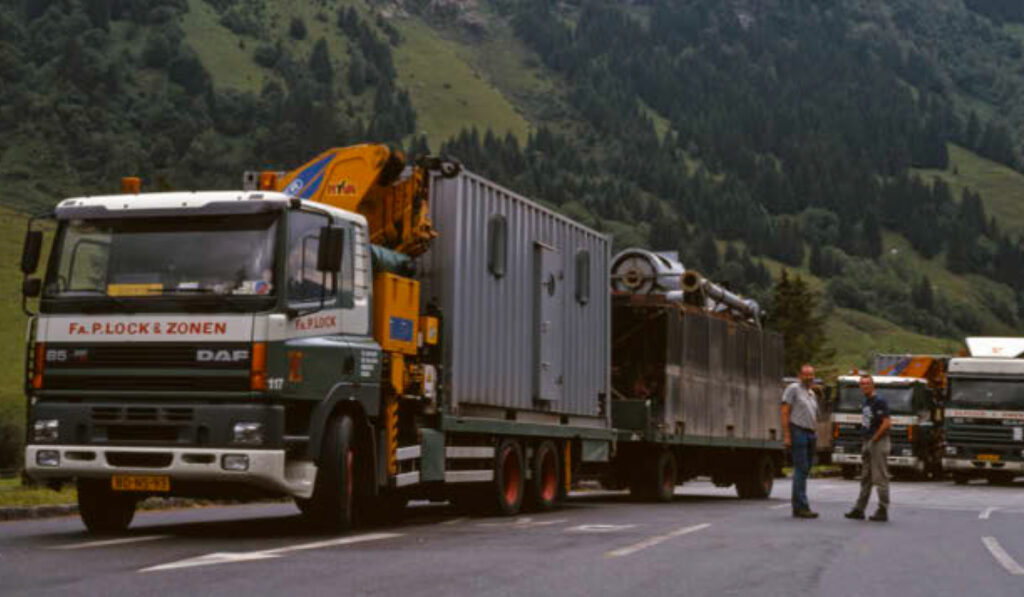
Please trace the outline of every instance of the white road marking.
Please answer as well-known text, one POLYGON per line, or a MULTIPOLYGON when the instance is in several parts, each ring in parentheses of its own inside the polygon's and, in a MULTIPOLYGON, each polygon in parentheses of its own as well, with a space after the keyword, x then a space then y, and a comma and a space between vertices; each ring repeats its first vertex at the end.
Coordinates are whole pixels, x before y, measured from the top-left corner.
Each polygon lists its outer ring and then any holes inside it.
POLYGON ((147 572, 169 570, 201 566, 261 560, 276 558, 292 552, 338 546, 399 537, 404 535, 395 533, 373 533, 339 538, 272 549, 247 552, 219 552, 146 568, 139 570, 139 572, 147 572))
POLYGON ((147 535, 95 541, 63 545, 52 547, 49 549, 60 550, 72 550, 111 546, 152 541, 162 539, 168 537, 168 535, 147 535))
POLYGON ((444 525, 454 525, 466 520, 466 517, 460 517, 448 520, 439 523, 437 524, 444 525))
POLYGON ((995 538, 990 536, 982 538, 982 542, 991 554, 997 561, 1001 565, 1012 575, 1024 575, 1024 567, 1022 567, 1007 553, 995 538))
POLYGON ((605 554, 606 557, 619 557, 631 555, 640 551, 657 545, 670 539, 702 530, 711 526, 710 522, 681 528, 666 534, 652 537, 632 545, 610 551, 605 554))
POLYGON ((606 533, 614 532, 629 529, 637 526, 634 524, 624 524, 620 525, 608 524, 585 524, 569 528, 567 531, 572 532, 606 533))
POLYGON ((988 507, 979 514, 978 518, 984 520, 989 519, 991 515, 994 511, 998 509, 997 507, 988 507))
POLYGON ((791 504, 785 503, 786 504, 781 504, 770 506, 769 508, 774 510, 779 509, 788 508, 786 507, 791 507, 791 504))
POLYGON ((568 522, 568 519, 563 519, 543 520, 535 521, 531 518, 527 517, 522 517, 513 522, 502 522, 480 523, 477 525, 482 527, 520 529, 521 528, 530 528, 554 525, 568 522))

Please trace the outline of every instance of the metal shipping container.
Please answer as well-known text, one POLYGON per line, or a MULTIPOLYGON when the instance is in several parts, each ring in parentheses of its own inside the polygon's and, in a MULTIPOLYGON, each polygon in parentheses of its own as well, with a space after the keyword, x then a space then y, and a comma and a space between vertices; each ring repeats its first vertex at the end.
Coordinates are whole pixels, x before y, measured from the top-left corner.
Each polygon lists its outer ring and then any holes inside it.
POLYGON ((470 172, 463 172, 453 179, 435 178, 432 185, 430 214, 439 236, 418 264, 424 302, 434 301, 443 311, 444 368, 442 378, 445 406, 450 414, 506 418, 513 409, 516 420, 608 426, 610 305, 607 278, 610 244, 606 237, 470 172))
POLYGON ((751 325, 729 321, 703 311, 686 309, 676 305, 633 305, 625 304, 615 306, 613 365, 615 369, 615 390, 621 401, 648 400, 651 422, 659 433, 669 436, 722 440, 777 441, 781 438, 778 406, 782 393, 783 355, 782 339, 779 335, 751 325), (638 396, 635 388, 643 388, 645 396, 638 396))

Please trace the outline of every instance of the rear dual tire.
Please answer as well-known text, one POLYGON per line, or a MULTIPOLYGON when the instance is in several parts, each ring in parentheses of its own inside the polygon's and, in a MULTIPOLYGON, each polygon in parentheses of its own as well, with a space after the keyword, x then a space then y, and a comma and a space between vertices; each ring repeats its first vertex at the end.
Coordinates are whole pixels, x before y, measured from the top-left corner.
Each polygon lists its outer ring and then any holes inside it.
POLYGON ((636 499, 644 501, 669 502, 673 500, 677 479, 677 464, 673 453, 669 450, 660 450, 648 458, 644 458, 641 465, 631 481, 630 486, 631 495, 636 499))
POLYGON ((775 467, 771 458, 765 454, 761 454, 754 460, 754 464, 736 484, 737 495, 743 499, 765 499, 770 497, 773 487, 775 471, 775 467))

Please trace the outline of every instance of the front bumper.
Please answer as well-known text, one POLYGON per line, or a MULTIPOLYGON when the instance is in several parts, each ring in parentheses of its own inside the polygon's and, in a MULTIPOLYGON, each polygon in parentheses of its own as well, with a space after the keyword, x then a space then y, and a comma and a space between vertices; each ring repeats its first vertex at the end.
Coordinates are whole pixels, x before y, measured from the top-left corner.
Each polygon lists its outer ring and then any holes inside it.
POLYGON ((1016 461, 1005 461, 993 462, 956 458, 943 458, 942 462, 943 470, 957 472, 988 472, 1009 471, 1013 472, 1024 473, 1024 462, 1016 461))
POLYGON ((837 453, 833 452, 832 457, 832 462, 836 464, 848 464, 858 465, 862 464, 862 456, 858 453, 837 453))
MULTIPOLYGON (((888 466, 892 468, 906 468, 923 471, 923 464, 918 457, 904 456, 889 456, 887 459, 888 466)), ((861 454, 840 453, 833 453, 832 458, 832 463, 843 465, 863 465, 863 458, 861 454)))
POLYGON ((164 475, 170 478, 173 491, 175 481, 210 483, 230 483, 248 485, 272 492, 308 499, 312 494, 317 467, 311 462, 286 460, 285 450, 255 450, 235 449, 135 447, 83 445, 56 445, 34 444, 26 447, 25 458, 25 470, 30 477, 40 481, 79 478, 108 478, 115 474, 142 475, 164 475), (221 466, 225 455, 244 455, 248 457, 248 469, 244 471, 226 470, 221 466), (42 466, 37 463, 37 453, 43 450, 54 450, 60 454, 59 466, 42 466), (111 463, 147 460, 168 460, 166 465, 153 466, 125 465, 111 463))

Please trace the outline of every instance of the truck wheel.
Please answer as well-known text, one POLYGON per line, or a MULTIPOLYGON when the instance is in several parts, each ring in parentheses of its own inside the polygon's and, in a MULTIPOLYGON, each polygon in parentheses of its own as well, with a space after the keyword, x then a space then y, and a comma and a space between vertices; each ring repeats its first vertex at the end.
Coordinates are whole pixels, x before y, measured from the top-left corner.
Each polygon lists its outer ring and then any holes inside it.
POLYGON ((137 503, 137 498, 129 494, 114 491, 110 488, 109 481, 105 479, 79 479, 77 483, 78 506, 81 519, 90 532, 96 534, 115 534, 124 532, 128 527, 133 519, 137 503))
POLYGON ((754 459, 754 464, 736 484, 737 495, 742 499, 766 499, 771 495, 774 479, 774 466, 770 457, 763 454, 754 459))
POLYGON ((503 439, 500 444, 496 453, 493 486, 495 499, 499 515, 513 515, 519 512, 525 495, 525 471, 523 453, 519 442, 512 439, 503 439))
POLYGON ((301 511, 317 526, 328 531, 345 531, 351 528, 354 522, 355 484, 356 460, 357 456, 354 438, 354 421, 347 415, 340 415, 329 424, 324 441, 320 464, 318 468, 312 497, 308 500, 295 500, 301 511))
POLYGON ((630 491, 635 498, 647 501, 669 502, 673 499, 675 487, 677 483, 677 470, 675 457, 671 450, 662 450, 645 461, 630 485, 630 491))
POLYGON ((531 510, 546 511, 553 509, 559 502, 561 473, 558 452, 551 441, 544 441, 536 449, 532 465, 532 478, 528 486, 528 504, 531 510))
POLYGON ((841 475, 843 479, 850 480, 857 478, 857 467, 854 465, 841 465, 841 475))
POLYGON ((993 473, 989 476, 988 481, 991 484, 1006 486, 1007 485, 1012 485, 1016 475, 1011 472, 1001 472, 997 473, 993 473))
POLYGON ((969 481, 969 476, 964 473, 953 473, 952 476, 953 482, 957 485, 967 485, 969 481))

